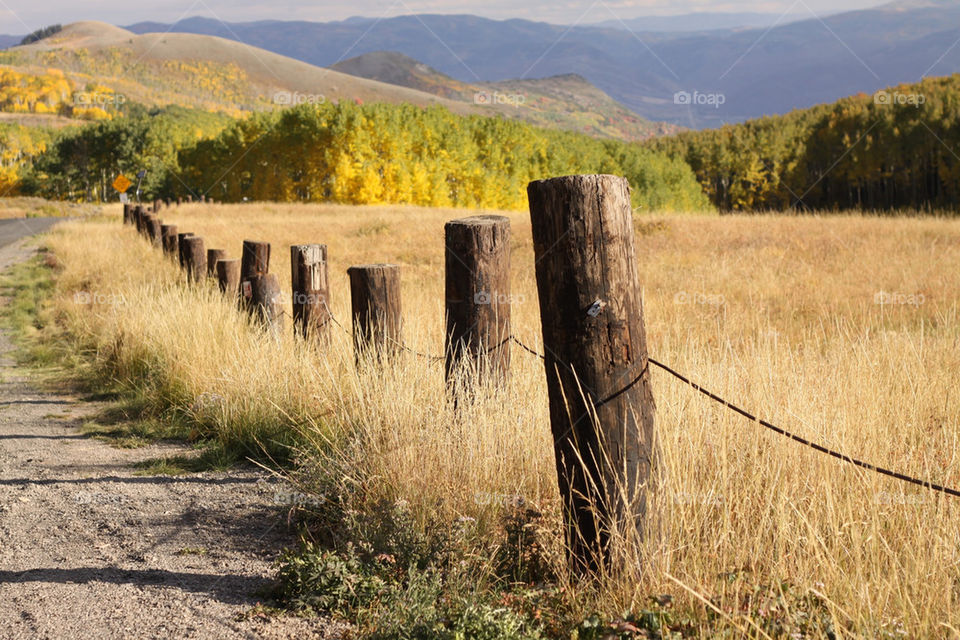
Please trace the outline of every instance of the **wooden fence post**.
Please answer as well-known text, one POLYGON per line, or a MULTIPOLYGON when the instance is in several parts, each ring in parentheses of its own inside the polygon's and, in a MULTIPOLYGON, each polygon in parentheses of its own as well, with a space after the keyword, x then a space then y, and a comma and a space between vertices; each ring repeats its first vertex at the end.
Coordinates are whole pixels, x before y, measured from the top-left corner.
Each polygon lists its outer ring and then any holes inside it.
POLYGON ((220 259, 215 264, 216 274, 220 291, 230 298, 236 299, 239 294, 240 272, 240 259, 220 259))
POLYGON ((226 251, 221 249, 208 249, 206 258, 207 264, 207 277, 216 277, 216 264, 218 260, 226 259, 226 251))
POLYGON ((127 225, 133 223, 133 205, 130 203, 123 203, 123 224, 127 225))
POLYGON ((184 267, 187 272, 187 277, 190 282, 202 282, 206 276, 206 255, 203 238, 191 235, 184 238, 182 242, 184 261, 184 267))
POLYGON ((177 252, 178 262, 181 268, 186 268, 185 247, 184 239, 194 235, 192 232, 177 233, 177 252))
POLYGON ((377 355, 383 354, 389 356, 395 354, 402 343, 401 332, 402 317, 401 312, 400 269, 398 265, 388 264, 372 264, 368 265, 351 266, 348 270, 351 290, 352 323, 355 350, 358 358, 366 350, 373 349, 377 355))
POLYGON ((319 244, 291 245, 291 259, 292 303, 294 332, 304 337, 320 338, 326 335, 330 314, 328 305, 329 287, 326 245, 319 244))
POLYGON ((255 310, 252 298, 252 288, 254 280, 268 273, 271 249, 270 243, 244 240, 242 247, 240 278, 242 305, 251 315, 255 310))
POLYGON ((161 226, 161 242, 164 254, 170 256, 174 256, 178 254, 177 225, 165 224, 161 226))
POLYGON ((450 221, 445 226, 446 249, 445 254, 446 354, 445 373, 447 381, 451 381, 457 368, 465 364, 477 367, 482 376, 501 380, 508 374, 510 361, 510 230, 509 219, 503 216, 482 215, 450 221))
POLYGON ((149 239, 151 226, 154 218, 153 213, 145 212, 142 217, 140 228, 141 235, 145 238, 149 239))
POLYGON ((581 572, 622 565, 625 550, 613 542, 634 540, 645 532, 646 490, 651 488, 654 452, 654 403, 650 384, 641 292, 637 274, 629 183, 623 178, 606 175, 569 176, 529 183, 528 187, 552 432, 554 436, 558 478, 567 526, 567 538, 574 568, 581 572))
POLYGON ((187 195, 186 197, 187 203, 193 203, 193 196, 191 195, 187 195))
POLYGON ((278 333, 282 326, 282 294, 277 275, 268 273, 258 277, 251 281, 251 307, 255 316, 261 321, 265 329, 273 330, 278 333))
POLYGON ((142 234, 143 233, 144 217, 147 214, 141 205, 137 205, 134 210, 134 223, 138 232, 142 234))
POLYGON ((158 218, 152 215, 148 221, 148 236, 151 242, 155 246, 161 246, 162 239, 161 238, 161 233, 162 221, 158 218))
POLYGON ((182 205, 183 203, 183 197, 179 196, 176 199, 176 203, 178 207, 182 205))

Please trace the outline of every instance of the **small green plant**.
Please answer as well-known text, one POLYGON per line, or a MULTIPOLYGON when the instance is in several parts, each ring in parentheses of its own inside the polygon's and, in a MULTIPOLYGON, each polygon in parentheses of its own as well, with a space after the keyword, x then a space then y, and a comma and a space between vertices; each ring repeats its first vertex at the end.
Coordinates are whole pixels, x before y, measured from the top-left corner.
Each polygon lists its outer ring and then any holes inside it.
POLYGON ((370 574, 355 555, 351 553, 342 555, 334 552, 320 549, 306 541, 300 550, 286 553, 280 558, 278 576, 279 584, 274 596, 286 606, 300 612, 309 611, 348 618, 353 616, 359 608, 370 604, 385 588, 385 583, 379 578, 370 574))

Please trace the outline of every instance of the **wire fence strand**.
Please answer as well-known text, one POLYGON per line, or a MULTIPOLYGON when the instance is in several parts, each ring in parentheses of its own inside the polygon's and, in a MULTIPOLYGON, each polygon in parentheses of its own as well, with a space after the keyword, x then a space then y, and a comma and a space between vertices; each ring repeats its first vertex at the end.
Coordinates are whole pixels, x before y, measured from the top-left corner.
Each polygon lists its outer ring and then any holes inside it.
MULTIPOLYGON (((793 433, 766 420, 762 419, 696 383, 667 365, 653 358, 647 357, 648 364, 625 386, 602 399, 593 401, 594 408, 598 408, 622 395, 638 384, 648 372, 650 363, 689 386, 699 393, 747 419, 791 440, 824 454, 869 471, 954 497, 960 497, 960 490, 935 483, 864 461, 845 454, 793 433)), ((546 361, 546 356, 518 339, 515 335, 511 335, 484 352, 489 353, 512 341, 528 353, 546 361)), ((433 361, 443 361, 446 357, 432 355, 414 350, 401 343, 397 343, 402 350, 433 361)), ((349 335, 353 334, 328 310, 329 318, 349 335)))

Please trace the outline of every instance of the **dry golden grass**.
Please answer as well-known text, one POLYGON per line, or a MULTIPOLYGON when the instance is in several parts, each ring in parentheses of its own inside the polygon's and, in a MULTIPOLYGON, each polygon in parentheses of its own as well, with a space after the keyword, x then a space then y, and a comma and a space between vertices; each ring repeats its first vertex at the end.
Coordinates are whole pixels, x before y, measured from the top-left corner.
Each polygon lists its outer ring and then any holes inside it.
MULTIPOLYGON (((651 355, 767 419, 847 454, 947 485, 960 486, 960 392, 955 378, 960 368, 960 221, 858 217, 679 217, 637 219, 637 247, 651 355), (876 304, 881 291, 892 304, 876 304)), ((542 363, 515 349, 511 383, 456 415, 444 398, 441 366, 407 355, 388 368, 355 367, 348 337, 337 330, 328 349, 306 349, 292 340, 289 321, 282 335, 270 339, 251 329, 217 294, 184 288, 177 269, 120 222, 116 211, 110 222, 67 223, 47 241, 64 266, 57 309, 63 321, 117 378, 148 378, 158 401, 190 406, 204 393, 220 396, 196 410, 211 428, 242 440, 245 429, 308 423, 326 438, 353 431, 362 434, 357 475, 378 478, 377 490, 427 511, 486 518, 503 496, 520 496, 532 504, 554 504, 556 490, 542 363), (92 292, 94 304, 75 304, 74 291, 92 292)), ((651 593, 672 593, 680 605, 705 610, 691 591, 715 599, 732 629, 754 629, 742 615, 745 599, 757 586, 787 582, 825 598, 839 636, 957 637, 960 626, 960 501, 852 467, 786 440, 721 408, 656 369, 652 373, 666 480, 661 495, 668 546, 638 584, 612 585, 600 604, 612 611, 643 606, 651 593)), ((396 262, 402 265, 405 340, 414 348, 440 353, 443 333, 443 223, 463 212, 394 207, 259 205, 187 206, 160 215, 238 258, 243 238, 273 243, 272 269, 288 288, 290 244, 318 242, 329 245, 333 313, 342 320, 350 316, 345 269, 353 263, 396 262)), ((525 214, 509 213, 513 231, 514 333, 539 347, 539 324, 529 223, 525 214)))

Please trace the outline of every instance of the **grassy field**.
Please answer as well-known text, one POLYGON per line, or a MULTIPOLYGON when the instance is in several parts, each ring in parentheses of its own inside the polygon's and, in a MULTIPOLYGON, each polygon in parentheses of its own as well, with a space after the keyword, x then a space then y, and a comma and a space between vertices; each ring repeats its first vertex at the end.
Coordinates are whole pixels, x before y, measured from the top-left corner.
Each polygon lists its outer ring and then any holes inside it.
MULTIPOLYGON (((441 365, 408 355, 387 366, 355 365, 349 337, 336 328, 328 345, 310 347, 293 341, 289 320, 281 336, 262 335, 209 287, 187 288, 178 269, 121 224, 119 208, 103 219, 66 223, 46 240, 59 266, 50 333, 82 358, 87 378, 141 394, 149 413, 188 416, 200 433, 246 451, 283 455, 283 443, 297 444, 295 475, 317 516, 318 542, 338 549, 348 534, 366 552, 418 550, 406 560, 434 559, 426 549, 442 530, 469 567, 461 584, 446 575, 440 592, 517 594, 517 582, 526 585, 515 609, 553 635, 597 611, 602 622, 645 610, 684 636, 959 637, 960 630, 960 502, 843 464, 765 431, 655 370, 653 380, 665 478, 658 505, 664 514, 664 544, 647 550, 651 561, 638 578, 594 585, 572 583, 562 569, 555 475, 542 363, 516 349, 508 388, 483 392, 477 402, 457 412, 445 399, 441 365)), ((960 486, 960 398, 955 377, 960 365, 960 221, 928 218, 728 216, 710 217, 637 217, 637 249, 651 355, 766 419, 850 455, 947 485, 960 486)), ((183 206, 160 215, 237 258, 244 238, 273 243, 272 269, 289 288, 289 244, 319 242, 329 246, 333 314, 349 319, 348 265, 391 261, 402 265, 405 342, 415 349, 440 354, 443 334, 443 223, 466 212, 414 208, 258 205, 183 206)), ((514 333, 539 347, 539 322, 529 221, 524 214, 510 213, 513 237, 514 333)), ((384 598, 352 608, 362 627, 385 633, 384 598)), ((405 611, 423 613, 410 603, 414 580, 405 580, 405 611)))

